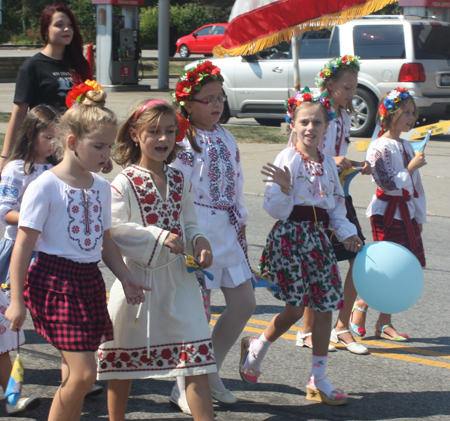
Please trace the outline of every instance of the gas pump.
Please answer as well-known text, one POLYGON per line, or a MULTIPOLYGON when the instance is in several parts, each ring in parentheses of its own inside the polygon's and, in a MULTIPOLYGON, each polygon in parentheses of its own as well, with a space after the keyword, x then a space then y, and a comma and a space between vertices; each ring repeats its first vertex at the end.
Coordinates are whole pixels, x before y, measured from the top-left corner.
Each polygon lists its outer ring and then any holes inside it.
POLYGON ((139 11, 139 6, 143 5, 143 0, 92 0, 92 3, 97 5, 97 81, 103 85, 137 85, 139 81, 138 76, 138 68, 140 55, 139 38, 139 23, 138 19, 139 11), (113 16, 112 9, 114 5, 122 6, 122 16, 113 16))

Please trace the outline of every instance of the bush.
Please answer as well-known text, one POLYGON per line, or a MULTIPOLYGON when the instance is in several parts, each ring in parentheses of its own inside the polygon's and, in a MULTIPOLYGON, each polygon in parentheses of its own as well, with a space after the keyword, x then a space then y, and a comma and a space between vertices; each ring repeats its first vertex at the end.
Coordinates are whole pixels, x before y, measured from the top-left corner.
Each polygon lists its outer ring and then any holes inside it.
MULTIPOLYGON (((170 6, 170 26, 177 28, 177 36, 180 37, 189 34, 199 27, 209 23, 214 23, 214 18, 209 6, 201 6, 191 3, 180 6, 170 6)), ((144 47, 156 48, 158 41, 158 7, 149 7, 141 9, 140 31, 141 41, 144 47)))

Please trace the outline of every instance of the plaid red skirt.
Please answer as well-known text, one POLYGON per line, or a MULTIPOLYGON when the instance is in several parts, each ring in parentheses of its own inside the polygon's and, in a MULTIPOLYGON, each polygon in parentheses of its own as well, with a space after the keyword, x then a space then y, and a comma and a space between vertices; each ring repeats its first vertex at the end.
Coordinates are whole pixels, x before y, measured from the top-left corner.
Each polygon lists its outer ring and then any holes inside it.
POLYGON ((384 224, 384 215, 373 215, 369 218, 371 219, 372 232, 374 241, 389 241, 396 243, 405 247, 415 255, 423 267, 426 267, 426 262, 423 244, 421 235, 418 224, 415 219, 411 220, 412 224, 418 247, 416 252, 412 249, 408 235, 406 226, 402 220, 395 219, 388 229, 384 224))
POLYGON ((113 327, 107 310, 105 285, 100 271, 96 263, 79 263, 60 257, 40 252, 35 263, 30 267, 24 291, 25 304, 29 308, 34 324, 35 330, 45 338, 55 347, 60 350, 77 352, 86 351, 97 351, 100 344, 113 339, 113 327))
MULTIPOLYGON (((346 250, 344 244, 337 239, 335 235, 332 235, 331 241, 336 257, 337 261, 344 261, 355 258, 357 254, 353 252, 346 250)), ((360 224, 357 217, 356 211, 353 205, 352 198, 351 196, 345 196, 345 201, 347 213, 347 219, 356 226, 357 232, 358 237, 364 242, 365 238, 362 232, 360 224)), ((331 238, 331 234, 329 231, 328 234, 331 238)))

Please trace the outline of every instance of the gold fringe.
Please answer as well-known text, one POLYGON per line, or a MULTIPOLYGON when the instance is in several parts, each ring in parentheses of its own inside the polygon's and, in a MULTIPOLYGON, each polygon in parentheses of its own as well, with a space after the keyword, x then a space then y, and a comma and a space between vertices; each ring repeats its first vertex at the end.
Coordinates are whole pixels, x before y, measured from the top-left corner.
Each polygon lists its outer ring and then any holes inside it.
POLYGON ((226 55, 237 56, 254 54, 262 50, 273 46, 285 41, 290 41, 294 36, 298 36, 305 32, 343 24, 355 19, 368 15, 377 11, 388 5, 398 0, 374 0, 369 3, 361 5, 357 5, 348 9, 304 22, 296 26, 285 29, 277 33, 229 50, 224 48, 220 45, 215 46, 212 53, 216 56, 223 57, 226 55))

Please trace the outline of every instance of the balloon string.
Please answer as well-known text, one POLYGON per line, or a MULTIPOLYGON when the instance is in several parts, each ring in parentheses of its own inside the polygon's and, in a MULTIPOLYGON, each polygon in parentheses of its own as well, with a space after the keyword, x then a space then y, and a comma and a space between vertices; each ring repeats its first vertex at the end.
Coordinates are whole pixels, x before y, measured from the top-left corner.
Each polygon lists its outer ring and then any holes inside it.
POLYGON ((304 198, 298 195, 295 191, 292 186, 290 186, 290 190, 300 199, 303 200, 311 205, 312 208, 314 213, 315 224, 316 228, 320 231, 324 231, 328 230, 331 231, 330 242, 335 234, 335 230, 336 229, 327 227, 328 228, 323 228, 319 227, 317 216, 316 212, 315 207, 311 202, 304 198))

